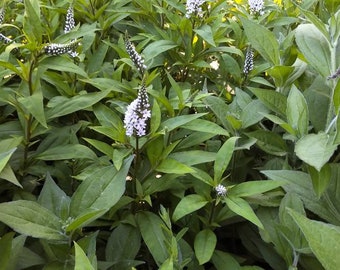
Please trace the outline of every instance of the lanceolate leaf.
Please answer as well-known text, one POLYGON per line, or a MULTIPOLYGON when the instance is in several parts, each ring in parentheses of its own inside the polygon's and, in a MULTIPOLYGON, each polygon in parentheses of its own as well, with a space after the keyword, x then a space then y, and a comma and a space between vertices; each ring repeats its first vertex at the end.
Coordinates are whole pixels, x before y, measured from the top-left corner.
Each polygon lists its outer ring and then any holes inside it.
POLYGON ((214 165, 214 180, 216 183, 220 181, 225 170, 226 170, 229 163, 232 157, 235 146, 235 143, 238 138, 239 137, 231 137, 224 143, 217 153, 216 158, 214 165))
POLYGON ((74 241, 75 253, 75 270, 94 270, 94 268, 91 264, 85 253, 79 245, 75 242, 74 241))
POLYGON ((340 227, 318 221, 311 220, 289 208, 289 213, 293 218, 300 228, 305 236, 311 249, 317 258, 325 268, 327 270, 336 270, 340 268, 340 227))
POLYGON ((329 43, 325 37, 315 25, 311 24, 302 24, 297 27, 296 32, 296 41, 299 48, 310 65, 321 74, 325 78, 329 76, 333 72, 331 62, 331 54, 330 47, 329 43))
POLYGON ((76 217, 84 211, 86 211, 90 208, 94 210, 107 210, 113 206, 120 198, 123 194, 125 190, 126 177, 131 163, 133 159, 133 156, 126 159, 123 165, 119 171, 117 171, 114 165, 113 165, 99 169, 85 179, 72 196, 70 210, 71 216, 76 217))
POLYGON ((318 134, 309 134, 303 137, 296 143, 295 148, 296 155, 302 160, 308 164, 315 167, 319 172, 325 163, 326 164, 330 158, 333 154, 337 147, 337 146, 332 144, 332 141, 328 134, 324 133, 320 133, 318 134))
POLYGON ((46 160, 57 160, 76 159, 90 159, 95 160, 97 157, 95 153, 89 148, 83 145, 77 144, 70 144, 68 145, 63 145, 51 148, 36 156, 37 159, 46 160))
POLYGON ((201 208, 207 204, 208 202, 205 198, 197 194, 191 194, 181 199, 181 200, 176 207, 172 217, 175 222, 184 216, 193 212, 201 208))
POLYGON ((248 20, 244 18, 241 18, 242 23, 246 34, 252 47, 259 52, 262 56, 264 58, 268 61, 273 65, 280 65, 279 44, 273 32, 269 30, 263 26, 255 22, 248 20))
POLYGON ((209 261, 211 258, 215 249, 215 248, 217 241, 216 234, 215 236, 214 232, 209 229, 207 229, 200 231, 196 236, 194 242, 194 246, 196 258, 198 259, 200 265, 201 265, 209 261))
POLYGON ((263 225, 256 215, 251 207, 248 203, 248 202, 243 199, 239 197, 231 196, 227 196, 224 200, 229 208, 230 208, 230 210, 248 220, 259 227, 259 228, 263 229, 263 225))
POLYGON ((41 238, 53 240, 65 240, 68 238, 63 234, 62 227, 62 223, 60 219, 50 211, 37 203, 32 201, 18 200, 19 201, 14 201, 0 204, 0 221, 6 224, 19 233, 37 238, 41 238))
POLYGON ((162 230, 162 226, 166 226, 163 222, 160 217, 150 212, 139 212, 136 216, 137 222, 143 239, 154 259, 159 266, 168 258, 168 254, 166 246, 166 239, 162 230))
POLYGON ((57 97, 51 100, 48 104, 49 109, 45 112, 48 119, 51 119, 66 115, 75 112, 79 110, 85 109, 93 105, 108 95, 109 91, 105 91, 101 92, 93 93, 78 95, 71 98, 61 97, 57 97))

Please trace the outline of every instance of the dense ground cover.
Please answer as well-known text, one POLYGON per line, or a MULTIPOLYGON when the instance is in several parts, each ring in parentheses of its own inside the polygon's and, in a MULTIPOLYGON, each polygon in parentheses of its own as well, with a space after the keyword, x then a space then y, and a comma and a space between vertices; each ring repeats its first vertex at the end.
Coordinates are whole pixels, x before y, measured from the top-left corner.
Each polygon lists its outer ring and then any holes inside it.
POLYGON ((338 0, 213 1, 145 0, 80 0, 68 1, 39 0, 12 1, 6 0, 0 12, 0 269, 215 269, 219 270, 250 269, 340 269, 340 168, 339 163, 340 121, 338 117, 340 104, 339 61, 340 13, 338 0))

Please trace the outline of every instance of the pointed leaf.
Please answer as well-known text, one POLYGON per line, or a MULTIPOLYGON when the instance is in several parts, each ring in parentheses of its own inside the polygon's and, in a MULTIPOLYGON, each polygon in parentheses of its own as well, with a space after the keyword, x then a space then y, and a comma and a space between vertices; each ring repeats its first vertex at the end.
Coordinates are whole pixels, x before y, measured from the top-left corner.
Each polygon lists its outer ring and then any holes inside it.
POLYGON ((85 253, 79 245, 75 242, 74 241, 75 253, 75 270, 94 270, 94 268, 91 263, 89 259, 87 257, 85 253))
POLYGON ((224 199, 224 200, 229 208, 230 208, 230 210, 248 220, 260 228, 263 229, 263 225, 254 212, 250 205, 243 199, 239 197, 229 196, 225 198, 224 199))
POLYGON ((297 27, 295 36, 298 47, 311 66, 321 74, 325 78, 329 76, 335 70, 332 70, 331 57, 331 52, 329 42, 316 26, 313 24, 301 24, 297 27))
POLYGON ((36 158, 42 160, 56 160, 75 159, 90 159, 95 160, 97 157, 95 153, 89 148, 83 145, 77 144, 68 144, 47 149, 47 150, 37 155, 36 158))
POLYGON ((160 265, 169 257, 166 246, 166 240, 161 226, 165 226, 162 220, 156 215, 150 212, 139 212, 136 216, 137 223, 140 229, 141 234, 144 241, 149 250, 157 264, 160 265))
POLYGON ((287 99, 287 112, 286 112, 288 123, 296 130, 300 137, 305 135, 308 133, 309 115, 308 108, 306 100, 301 92, 294 86, 291 89, 287 99))
POLYGON ((214 165, 214 182, 219 183, 222 178, 223 174, 227 168, 232 157, 234 151, 235 145, 235 143, 238 138, 239 137, 231 137, 224 143, 217 153, 216 158, 214 165))
POLYGON ((288 209, 289 213, 293 218, 300 228, 305 236, 311 249, 317 258, 325 268, 327 270, 338 270, 340 267, 340 227, 318 221, 311 220, 300 214, 291 209, 288 209))
POLYGON ((215 249, 217 241, 217 238, 213 231, 212 232, 210 229, 206 229, 201 231, 196 235, 194 242, 194 248, 196 257, 198 260, 200 265, 201 265, 209 261, 211 258, 215 249))
POLYGON ((243 197, 250 196, 263 193, 279 187, 287 183, 283 181, 267 180, 261 180, 257 181, 250 181, 241 183, 234 186, 228 189, 228 195, 238 197, 243 197))
POLYGON ((3 203, 0 204, 0 221, 6 224, 14 230, 22 234, 38 238, 41 238, 53 240, 64 240, 68 238, 64 235, 61 228, 62 224, 60 219, 50 211, 37 203, 32 201, 19 200, 15 201, 3 203))
POLYGON ((206 115, 206 113, 196 113, 198 114, 184 115, 183 115, 171 118, 163 122, 161 126, 164 129, 168 132, 173 130, 194 120, 204 115, 206 115))
POLYGON ((213 36, 213 32, 210 26, 206 24, 204 24, 198 29, 194 29, 194 33, 195 32, 205 41, 211 45, 215 47, 216 47, 216 45, 213 36))
POLYGON ((273 65, 280 65, 279 44, 273 32, 269 30, 263 26, 255 22, 249 20, 245 18, 241 18, 242 23, 246 34, 250 43, 262 56, 265 59, 273 65))
POLYGON ((208 202, 205 198, 197 194, 191 194, 181 199, 181 200, 178 204, 175 209, 172 217, 173 221, 176 221, 185 216, 205 206, 208 202))
POLYGON ((46 208, 51 211, 60 218, 65 219, 67 218, 69 213, 70 199, 61 188, 59 188, 52 178, 49 173, 47 173, 44 185, 40 193, 38 200, 39 204, 40 204, 46 208))
POLYGON ((108 95, 109 91, 100 92, 78 95, 71 98, 61 97, 56 97, 50 100, 48 104, 49 109, 47 109, 46 113, 47 119, 51 119, 66 115, 81 110, 86 109, 91 106, 95 104, 104 98, 108 95))
POLYGON ((317 134, 309 134, 303 137, 296 143, 295 148, 295 153, 299 158, 319 171, 320 171, 323 165, 327 163, 333 154, 337 147, 337 146, 332 144, 332 140, 327 133, 319 133, 317 134))
POLYGON ((119 171, 117 171, 114 165, 98 169, 83 181, 72 196, 70 210, 71 216, 75 217, 81 214, 88 209, 99 210, 107 210, 116 204, 123 194, 125 190, 126 177, 128 173, 133 156, 126 159, 123 165, 119 171))

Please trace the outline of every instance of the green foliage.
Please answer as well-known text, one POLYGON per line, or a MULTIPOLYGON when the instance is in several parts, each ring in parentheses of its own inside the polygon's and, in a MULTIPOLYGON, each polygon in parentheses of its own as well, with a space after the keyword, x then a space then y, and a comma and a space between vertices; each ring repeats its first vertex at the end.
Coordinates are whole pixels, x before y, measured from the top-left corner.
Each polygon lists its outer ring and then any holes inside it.
POLYGON ((0 8, 4 15, 0 30, 0 269, 189 269, 305 269, 339 269, 340 184, 339 147, 340 139, 340 62, 338 57, 340 30, 340 11, 336 1, 266 1, 262 11, 251 12, 248 1, 205 1, 197 12, 189 13, 185 1, 140 0, 6 1, 0 8), (70 16, 69 8, 73 9, 75 24, 70 31, 65 31, 66 16, 70 16), (132 135, 125 132, 133 124, 132 135), (254 51, 253 59, 245 52, 254 51))

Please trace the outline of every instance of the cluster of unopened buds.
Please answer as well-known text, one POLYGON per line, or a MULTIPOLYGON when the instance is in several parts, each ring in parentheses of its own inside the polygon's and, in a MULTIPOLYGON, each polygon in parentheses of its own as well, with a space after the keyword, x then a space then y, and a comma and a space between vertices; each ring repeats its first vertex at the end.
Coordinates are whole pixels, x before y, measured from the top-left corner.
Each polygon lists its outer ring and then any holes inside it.
MULTIPOLYGON (((5 36, 4 34, 0 33, 0 42, 2 42, 6 44, 8 44, 13 42, 13 40, 5 36)), ((1 8, 0 11, 0 25, 3 24, 5 17, 5 12, 4 8, 1 8)))
POLYGON ((135 47, 131 42, 129 39, 128 34, 126 31, 124 38, 125 46, 130 58, 134 64, 137 69, 142 75, 143 76, 145 71, 147 68, 148 67, 144 64, 144 60, 141 55, 137 52, 135 47))
MULTIPOLYGON (((55 56, 57 55, 68 54, 72 57, 77 57, 78 55, 77 51, 76 50, 79 45, 79 41, 74 39, 73 38, 70 42, 66 43, 52 43, 48 44, 43 48, 45 53, 49 55, 53 55, 55 56)), ((65 22, 64 30, 64 34, 69 32, 73 29, 75 28, 74 12, 73 7, 74 6, 70 5, 67 11, 65 22)))
POLYGON ((252 49, 250 45, 247 49, 245 57, 245 59, 243 71, 245 75, 249 75, 247 74, 252 70, 253 70, 254 65, 253 62, 254 54, 252 49))

